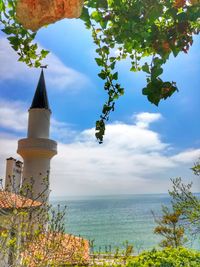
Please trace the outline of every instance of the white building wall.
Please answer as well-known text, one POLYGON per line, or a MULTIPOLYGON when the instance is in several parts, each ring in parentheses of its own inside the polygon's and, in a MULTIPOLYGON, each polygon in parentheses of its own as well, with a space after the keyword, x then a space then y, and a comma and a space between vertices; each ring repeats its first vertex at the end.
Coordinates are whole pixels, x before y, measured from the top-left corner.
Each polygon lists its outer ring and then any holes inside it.
POLYGON ((50 169, 50 161, 53 156, 57 154, 57 143, 53 140, 42 138, 27 138, 19 140, 18 145, 18 153, 23 157, 24 161, 24 166, 22 180, 23 189, 28 185, 32 186, 31 191, 26 191, 28 192, 27 197, 36 200, 43 202, 48 199, 49 191, 47 179, 45 183, 45 178, 49 175, 50 169), (43 191, 43 195, 38 198, 38 197, 43 191))
POLYGON ((24 162, 23 181, 23 187, 27 187, 25 186, 28 185, 32 187, 30 192, 28 193, 27 197, 32 199, 36 199, 39 201, 44 202, 48 199, 49 191, 49 181, 50 163, 50 159, 48 158, 43 158, 37 157, 35 158, 26 158, 25 157, 24 162))
POLYGON ((5 186, 5 190, 16 193, 18 193, 20 188, 22 175, 22 169, 23 163, 13 158, 8 158, 6 164, 6 171, 5 186))
POLYGON ((50 119, 51 111, 48 109, 43 109, 35 108, 29 110, 28 130, 28 138, 49 138, 50 119))

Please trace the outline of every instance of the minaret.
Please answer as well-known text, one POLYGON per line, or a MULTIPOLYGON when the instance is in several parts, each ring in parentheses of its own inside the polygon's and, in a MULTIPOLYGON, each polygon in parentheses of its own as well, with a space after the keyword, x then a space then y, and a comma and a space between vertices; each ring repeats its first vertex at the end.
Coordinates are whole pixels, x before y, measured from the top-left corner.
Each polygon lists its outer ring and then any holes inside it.
POLYGON ((28 125, 28 129, 27 138, 18 141, 18 154, 22 156, 24 160, 24 165, 22 179, 22 187, 33 187, 28 192, 27 198, 28 197, 34 200, 38 200, 42 202, 48 200, 49 190, 49 181, 50 161, 53 156, 57 154, 57 143, 54 141, 49 139, 50 117, 51 113, 48 100, 44 76, 43 69, 42 69, 41 73, 34 97, 29 112, 28 125))

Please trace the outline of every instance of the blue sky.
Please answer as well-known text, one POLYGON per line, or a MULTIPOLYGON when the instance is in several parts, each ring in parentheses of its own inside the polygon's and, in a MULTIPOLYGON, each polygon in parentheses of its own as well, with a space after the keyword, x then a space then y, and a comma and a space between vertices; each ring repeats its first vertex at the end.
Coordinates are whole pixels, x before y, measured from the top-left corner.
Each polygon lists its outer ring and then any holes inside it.
MULTIPOLYGON (((200 125, 198 120, 200 113, 200 53, 199 49, 200 39, 196 36, 193 46, 187 55, 183 53, 176 58, 171 57, 164 69, 163 79, 177 82, 179 92, 166 101, 164 101, 157 107, 149 103, 140 91, 145 85, 145 74, 128 72, 130 65, 128 60, 120 63, 118 69, 120 73, 119 80, 125 88, 125 95, 117 102, 115 112, 111 115, 104 144, 99 147, 94 136, 94 125, 99 115, 106 96, 102 81, 97 77, 98 69, 95 62, 95 48, 89 32, 80 20, 64 20, 40 30, 37 35, 37 40, 41 46, 52 52, 45 61, 49 66, 45 73, 50 105, 52 110, 52 137, 59 142, 59 152, 52 162, 51 179, 52 195, 81 195, 101 194, 166 192, 170 185, 169 177, 183 176, 187 181, 194 180, 194 191, 200 191, 198 181, 189 170, 193 163, 200 155, 200 125)), ((40 70, 29 69, 21 63, 17 63, 16 56, 9 46, 3 34, 0 38, 0 139, 2 149, 0 153, 0 175, 4 176, 5 166, 4 158, 13 155, 18 157, 15 153, 18 139, 26 135, 27 110, 31 103, 35 88, 38 81, 40 70)))

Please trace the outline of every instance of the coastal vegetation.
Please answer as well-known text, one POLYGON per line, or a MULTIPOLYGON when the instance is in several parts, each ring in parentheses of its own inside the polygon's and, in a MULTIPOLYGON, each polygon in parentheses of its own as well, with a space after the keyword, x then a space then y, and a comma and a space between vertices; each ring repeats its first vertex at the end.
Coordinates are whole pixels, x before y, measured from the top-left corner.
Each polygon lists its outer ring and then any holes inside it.
POLYGON ((122 256, 114 259, 110 258, 109 260, 108 258, 103 261, 94 261, 91 265, 92 267, 97 266, 102 266, 107 267, 111 266, 116 267, 120 267, 124 266, 129 267, 196 267, 200 266, 200 252, 182 247, 174 248, 169 247, 161 250, 158 250, 154 249, 150 251, 145 251, 140 254, 137 256, 130 256, 124 261, 122 256))
MULTIPOLYGON (((192 193, 192 183, 186 184, 183 183, 181 177, 170 180, 172 181, 172 190, 169 191, 169 195, 170 195, 172 199, 171 204, 171 208, 164 206, 162 206, 162 217, 158 219, 152 211, 156 223, 158 224, 154 230, 154 233, 160 235, 165 238, 160 243, 160 247, 171 247, 176 248, 182 246, 187 242, 186 233, 186 229, 189 234, 193 236, 199 236, 200 232, 200 199, 192 193)), ((200 160, 192 168, 193 173, 197 176, 200 176, 200 160)))
POLYGON ((181 212, 179 211, 170 211, 168 207, 163 206, 162 209, 162 214, 163 212, 162 218, 159 219, 155 218, 155 220, 158 225, 154 228, 154 233, 160 235, 165 238, 161 241, 160 246, 163 247, 172 247, 176 248, 183 245, 187 240, 184 235, 185 234, 185 230, 183 226, 181 225, 180 224, 180 220, 181 212))
POLYGON ((148 252, 144 252, 134 259, 129 261, 127 264, 127 267, 180 267, 196 267, 200 266, 200 252, 187 249, 188 248, 179 247, 177 248, 166 248, 162 250, 153 250, 148 252))
MULTIPOLYGON (((173 209, 177 211, 182 213, 182 215, 180 218, 181 222, 185 227, 185 228, 189 229, 191 233, 195 236, 200 234, 200 202, 199 197, 192 193, 191 188, 192 190, 192 183, 186 184, 183 183, 181 178, 179 177, 180 178, 172 179, 173 189, 169 191, 169 193, 172 198, 172 203, 173 209)), ((191 169, 192 169, 193 173, 199 178, 200 178, 200 158, 194 165, 191 169)))

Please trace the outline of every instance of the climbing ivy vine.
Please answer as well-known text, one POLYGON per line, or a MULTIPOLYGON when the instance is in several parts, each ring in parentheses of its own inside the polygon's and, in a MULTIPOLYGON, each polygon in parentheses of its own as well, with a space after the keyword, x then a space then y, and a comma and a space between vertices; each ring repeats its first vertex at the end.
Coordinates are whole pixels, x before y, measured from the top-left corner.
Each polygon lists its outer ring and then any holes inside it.
MULTIPOLYGON (((100 144, 103 142, 103 137, 105 133, 105 124, 109 119, 109 115, 115 108, 115 103, 118 98, 124 94, 124 88, 118 81, 118 73, 116 70, 116 65, 118 61, 129 58, 131 62, 130 71, 135 72, 142 71, 146 73, 146 85, 142 90, 143 95, 145 95, 151 103, 158 105, 161 100, 170 97, 174 92, 178 91, 177 84, 173 81, 163 81, 161 77, 163 71, 163 67, 172 53, 175 57, 182 52, 187 53, 193 42, 193 36, 199 33, 200 29, 200 0, 92 0, 86 0, 84 4, 83 12, 80 18, 85 22, 86 28, 91 30, 97 53, 96 62, 100 69, 98 76, 104 81, 104 88, 108 95, 106 103, 104 104, 100 118, 96 123, 96 137, 100 144)), ((3 31, 7 34, 11 45, 17 52, 19 56, 19 60, 24 62, 29 66, 39 67, 42 59, 46 56, 48 52, 43 50, 38 54, 37 45, 32 43, 36 34, 26 30, 17 22, 15 15, 15 1, 6 1, 0 0, 0 21, 3 26, 3 31)))

